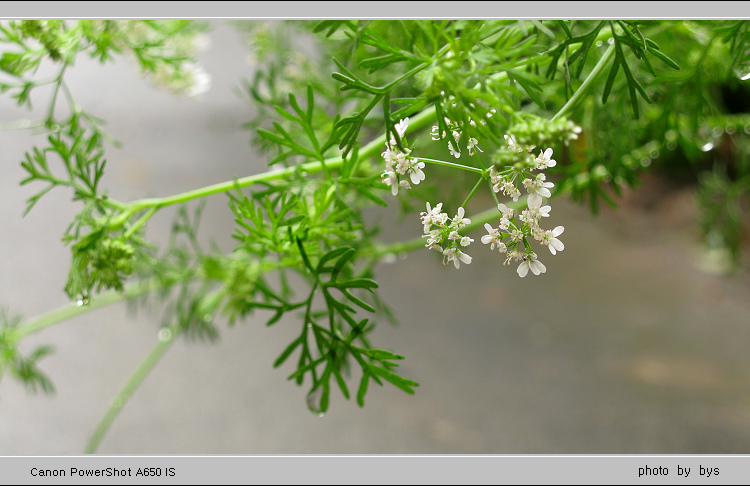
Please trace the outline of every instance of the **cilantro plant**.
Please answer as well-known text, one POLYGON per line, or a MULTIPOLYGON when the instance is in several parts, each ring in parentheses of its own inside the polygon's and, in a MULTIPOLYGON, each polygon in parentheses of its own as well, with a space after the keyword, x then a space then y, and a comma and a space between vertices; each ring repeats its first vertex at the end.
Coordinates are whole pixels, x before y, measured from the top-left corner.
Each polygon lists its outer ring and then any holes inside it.
POLYGON ((652 165, 687 168, 699 185, 703 232, 709 243, 725 250, 731 262, 738 264, 750 178, 747 106, 732 104, 732 93, 746 93, 750 69, 750 32, 746 21, 444 21, 348 21, 240 22, 236 27, 246 36, 256 67, 254 78, 242 80, 241 99, 252 104, 257 115, 246 124, 252 144, 267 157, 269 170, 167 197, 120 201, 106 191, 106 153, 118 143, 103 130, 104 121, 79 104, 64 79, 81 55, 107 63, 128 59, 146 76, 169 91, 195 97, 210 88, 210 77, 193 59, 208 33, 207 25, 194 21, 10 21, 0 26, 0 92, 27 107, 39 86, 52 86, 45 118, 9 124, 6 128, 42 131, 47 140, 30 148, 20 162, 27 175, 21 182, 39 189, 27 202, 26 213, 51 190, 67 190, 81 208, 61 239, 71 250, 70 276, 60 286, 72 301, 68 306, 26 320, 6 310, 0 317, 0 375, 15 377, 34 391, 53 392, 53 383, 36 365, 51 349, 43 346, 23 356, 18 347, 25 337, 80 314, 116 302, 152 296, 167 317, 156 344, 106 411, 85 450, 93 453, 129 396, 178 336, 212 340, 219 336, 221 321, 233 325, 258 310, 268 311, 268 326, 294 315, 300 332, 271 365, 296 364, 289 378, 305 388, 308 408, 324 414, 335 391, 363 406, 372 384, 391 384, 411 394, 419 383, 397 371, 401 356, 376 341, 375 325, 392 314, 377 292, 376 263, 387 256, 413 250, 435 250, 457 270, 472 262, 471 251, 499 251, 498 266, 512 265, 520 278, 541 278, 551 257, 564 250, 564 227, 545 228, 553 197, 564 194, 589 205, 595 214, 601 202, 612 205, 624 189, 636 185, 643 170, 652 165), (198 244, 200 209, 191 214, 185 203, 222 193, 234 218, 235 250, 225 254, 198 244), (423 231, 412 240, 385 244, 377 239, 378 228, 362 215, 367 207, 394 204, 423 231), (143 230, 155 213, 175 207, 170 243, 161 247, 146 239, 143 230), (484 212, 469 215, 466 204, 481 190, 495 200, 484 212), (37 76, 40 65, 52 66, 57 74, 44 80, 37 76), (730 150, 713 150, 723 142, 730 150))

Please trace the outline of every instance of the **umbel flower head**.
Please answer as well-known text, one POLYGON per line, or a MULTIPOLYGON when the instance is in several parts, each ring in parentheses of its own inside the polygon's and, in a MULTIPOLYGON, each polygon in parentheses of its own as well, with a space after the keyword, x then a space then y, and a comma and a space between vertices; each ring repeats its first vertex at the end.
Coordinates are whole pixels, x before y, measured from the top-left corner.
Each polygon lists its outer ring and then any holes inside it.
POLYGON ((443 203, 438 203, 433 209, 428 201, 426 207, 427 211, 420 214, 424 232, 423 238, 427 239, 426 247, 439 251, 444 255, 444 265, 452 261, 456 269, 460 268, 460 263, 471 264, 472 258, 461 249, 468 246, 475 240, 459 233, 465 226, 471 223, 470 219, 465 217, 465 209, 460 206, 455 217, 449 218, 448 214, 441 211, 443 203), (442 245, 447 245, 444 249, 442 245))
POLYGON ((546 267, 539 260, 537 255, 531 248, 529 242, 532 238, 548 248, 553 255, 564 249, 564 244, 558 238, 564 231, 564 226, 558 226, 551 230, 546 230, 540 227, 540 221, 550 215, 551 206, 543 204, 544 198, 549 198, 554 184, 547 181, 544 172, 533 175, 532 171, 544 169, 556 165, 551 148, 542 149, 536 157, 531 152, 535 147, 520 144, 513 135, 505 135, 507 148, 503 148, 501 160, 507 165, 497 164, 490 169, 490 178, 494 192, 501 192, 517 203, 521 195, 517 182, 521 181, 528 194, 526 201, 526 208, 510 208, 502 203, 497 204, 501 217, 497 228, 485 223, 486 234, 481 238, 482 244, 489 244, 491 250, 498 249, 500 253, 506 253, 505 265, 515 260, 520 262, 517 272, 520 277, 524 277, 531 271, 535 276, 546 272, 546 267))
MULTIPOLYGON (((501 147, 495 155, 494 163, 489 172, 493 190, 511 198, 515 204, 520 202, 522 185, 528 194, 525 200, 526 207, 509 207, 499 202, 497 208, 500 213, 500 220, 496 228, 488 223, 483 226, 488 233, 481 237, 481 242, 505 256, 504 266, 518 260, 517 274, 523 278, 530 272, 539 275, 546 272, 546 267, 529 245, 532 239, 547 247, 552 255, 564 249, 564 245, 558 237, 564 232, 564 226, 558 226, 551 230, 541 228, 540 221, 550 216, 551 207, 544 204, 544 198, 550 198, 554 184, 548 181, 544 172, 533 173, 556 166, 552 148, 543 148, 535 155, 535 147, 518 141, 514 135, 505 134, 506 147, 501 147)), ((428 201, 425 212, 420 213, 427 248, 442 252, 444 265, 452 262, 456 268, 460 268, 460 263, 469 264, 473 259, 463 250, 475 240, 460 233, 472 221, 465 216, 465 209, 461 206, 454 217, 450 218, 442 209, 443 204, 439 203, 433 208, 428 201)), ((392 139, 383 155, 386 160, 387 170, 383 175, 384 181, 393 187, 393 193, 397 194, 397 185, 408 185, 408 181, 400 179, 400 175, 411 174, 422 168, 409 165, 409 152, 401 152, 392 139), (404 169, 398 173, 399 162, 404 169)), ((455 128, 451 133, 454 143, 449 140, 449 149, 455 157, 460 157, 460 152, 456 147, 462 134, 455 128)), ((395 128, 400 136, 405 132, 408 119, 401 121, 395 128)), ((446 137, 446 133, 438 134, 438 127, 433 127, 433 140, 439 140, 446 137)), ((478 149, 476 140, 470 139, 469 150, 478 149)), ((446 125, 450 126, 450 120, 446 120, 446 125)))
MULTIPOLYGON (((425 179, 425 175, 423 171, 425 164, 410 156, 412 150, 405 148, 403 152, 399 147, 394 137, 386 143, 386 150, 381 154, 385 161, 385 171, 381 174, 382 182, 391 187, 392 195, 397 196, 399 188, 412 189, 409 181, 416 185, 425 179)), ((406 118, 401 120, 394 127, 404 146, 406 141, 404 137, 410 119, 406 118)))
MULTIPOLYGON (((463 122, 456 122, 447 117, 443 117, 443 122, 448 129, 441 132, 438 126, 432 126, 431 136, 432 140, 437 141, 448 138, 448 148, 451 154, 456 158, 461 157, 461 149, 459 144, 465 128, 463 122), (448 131, 450 131, 450 137, 448 137, 448 131)), ((474 156, 477 151, 484 152, 478 145, 479 141, 475 138, 469 136, 466 147, 470 156, 474 156)), ((455 108, 457 104, 453 95, 446 97, 444 90, 441 94, 443 98, 443 103, 455 108)), ((493 108, 485 113, 485 118, 489 119, 496 113, 496 109, 493 108)), ((468 116, 468 124, 472 127, 477 127, 477 122, 468 116)), ((486 125, 487 121, 481 118, 478 123, 481 125, 486 125)), ((474 109, 477 107, 472 103, 468 103, 470 108, 474 109)))

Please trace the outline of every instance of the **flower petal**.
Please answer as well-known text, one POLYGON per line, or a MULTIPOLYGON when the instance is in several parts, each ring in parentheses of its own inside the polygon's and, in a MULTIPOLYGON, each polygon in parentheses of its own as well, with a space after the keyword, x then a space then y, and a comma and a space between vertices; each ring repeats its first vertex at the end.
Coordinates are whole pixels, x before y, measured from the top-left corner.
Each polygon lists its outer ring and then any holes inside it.
POLYGON ((542 198, 539 194, 535 193, 531 194, 529 194, 527 201, 527 203, 528 207, 533 208, 537 208, 541 206, 542 198))
POLYGON ((519 266, 517 270, 518 275, 523 278, 527 275, 529 268, 528 262, 524 261, 519 266))

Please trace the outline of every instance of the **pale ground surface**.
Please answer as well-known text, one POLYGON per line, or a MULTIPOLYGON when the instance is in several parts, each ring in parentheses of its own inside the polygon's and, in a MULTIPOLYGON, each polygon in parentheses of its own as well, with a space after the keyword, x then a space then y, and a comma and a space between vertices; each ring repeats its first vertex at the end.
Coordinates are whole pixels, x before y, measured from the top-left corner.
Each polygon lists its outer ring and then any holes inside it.
MULTIPOLYGON (((688 191, 662 192, 658 185, 651 184, 631 196, 623 209, 592 218, 585 209, 563 200, 554 201, 550 227, 563 223, 565 252, 544 258, 548 274, 520 279, 494 252, 476 247, 473 263, 458 270, 441 266, 437 252, 419 251, 378 270, 382 294, 401 322, 397 329, 384 324, 374 333, 374 343, 406 355, 402 373, 422 383, 413 397, 389 386, 371 388, 364 410, 336 395, 327 416, 315 417, 305 408, 305 391, 285 379, 290 369, 273 370, 270 364, 295 334, 299 323, 289 318, 267 329, 259 315, 232 329, 223 328, 223 340, 217 345, 177 343, 129 401, 99 450, 111 454, 411 453, 745 453, 750 451, 750 290, 749 276, 719 277, 698 269, 703 258, 695 236, 695 212, 688 191)), ((224 26, 214 32, 212 48, 201 58, 214 79, 213 88, 201 102, 170 97, 147 85, 126 62, 101 68, 84 61, 70 72, 69 85, 84 107, 108 120, 108 130, 124 143, 123 149, 111 149, 105 182, 113 197, 121 200, 166 195, 264 170, 248 148, 248 134, 239 128, 251 115, 230 89, 251 72, 238 35, 224 26)), ((131 319, 122 304, 85 315, 32 336, 27 344, 54 344, 56 352, 41 363, 58 388, 54 397, 28 395, 16 382, 0 382, 0 454, 78 454, 115 393, 154 343, 160 318, 143 314, 131 319)), ((1 132, 0 199, 0 305, 30 317, 67 303, 62 289, 69 265, 69 250, 58 241, 77 209, 65 191, 53 191, 23 220, 23 201, 37 188, 16 185, 23 175, 18 162, 32 142, 28 132, 1 132)), ((229 250, 232 221, 223 197, 214 197, 209 202, 202 229, 229 250)), ((384 232, 386 242, 421 234, 417 216, 384 232)), ((167 236, 170 212, 153 218, 147 232, 155 240, 167 236)), ((28 117, 2 98, 2 122, 28 117)), ((44 110, 43 96, 35 104, 44 110)))

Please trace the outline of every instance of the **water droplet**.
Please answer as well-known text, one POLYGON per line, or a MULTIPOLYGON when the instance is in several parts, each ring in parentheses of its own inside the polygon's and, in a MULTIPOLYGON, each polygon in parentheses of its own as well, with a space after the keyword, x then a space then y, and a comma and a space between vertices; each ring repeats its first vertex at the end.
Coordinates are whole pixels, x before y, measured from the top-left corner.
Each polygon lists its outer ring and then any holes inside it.
POLYGON ((739 79, 744 81, 750 79, 750 63, 746 63, 742 65, 735 68, 734 71, 735 74, 739 79))
POLYGON ((596 44, 597 47, 601 47, 603 44, 603 42, 601 41, 597 41, 596 44))
POLYGON ((167 328, 163 328, 159 330, 158 335, 158 339, 163 342, 167 342, 171 340, 172 338, 172 333, 171 329, 167 328))
POLYGON ((723 128, 717 126, 712 129, 712 133, 714 136, 715 137, 720 137, 723 133, 723 128))
POLYGON ((656 159, 659 157, 660 153, 658 149, 654 149, 649 154, 652 159, 656 159))
POLYGON ((731 134, 735 133, 736 129, 736 127, 732 124, 730 124, 725 127, 725 131, 726 133, 731 135, 731 134))
POLYGON ((614 43, 614 38, 610 37, 607 41, 607 43, 611 45, 612 44, 614 43))
POLYGON ((203 321, 207 323, 211 322, 213 319, 213 314, 210 314, 210 313, 203 316, 203 321))
POLYGON ((701 148, 702 151, 707 152, 713 149, 714 147, 714 146, 713 142, 709 142, 704 145, 701 148))
POLYGON ((392 264, 397 262, 397 256, 393 253, 388 253, 384 255, 382 259, 384 263, 388 264, 392 264))
POLYGON ((667 143, 667 148, 671 151, 676 150, 674 149, 678 146, 677 145, 675 142, 671 141, 667 143))
POLYGON ((306 398, 306 402, 309 410, 314 413, 321 417, 325 414, 321 410, 320 404, 320 400, 322 393, 322 386, 314 389, 309 392, 306 398))
POLYGON ((87 305, 89 304, 89 300, 87 296, 83 295, 82 295, 80 296, 79 296, 76 302, 76 305, 80 307, 83 306, 87 305))
POLYGON ((641 166, 646 167, 650 166, 652 161, 649 157, 643 157, 640 161, 641 166))

